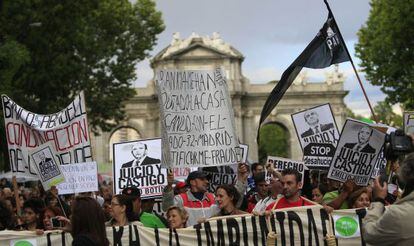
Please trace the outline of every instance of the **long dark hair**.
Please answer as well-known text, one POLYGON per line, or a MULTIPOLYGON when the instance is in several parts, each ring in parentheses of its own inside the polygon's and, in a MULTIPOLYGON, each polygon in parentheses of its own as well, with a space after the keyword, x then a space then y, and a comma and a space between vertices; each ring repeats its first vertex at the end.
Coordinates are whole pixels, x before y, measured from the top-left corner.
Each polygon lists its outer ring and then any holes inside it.
POLYGON ((126 206, 125 212, 128 220, 130 222, 138 220, 138 216, 140 215, 135 214, 133 210, 133 200, 130 196, 122 194, 118 194, 112 197, 115 198, 116 198, 120 205, 126 206))
POLYGON ((72 207, 71 223, 72 227, 71 234, 73 238, 74 238, 80 235, 85 235, 89 237, 98 245, 108 246, 109 244, 106 233, 104 212, 100 206, 93 198, 89 197, 81 196, 77 196, 73 202, 72 207))
POLYGON ((240 197, 240 195, 236 188, 232 185, 224 184, 219 186, 218 186, 216 190, 221 189, 225 190, 228 196, 231 197, 232 202, 235 207, 237 207, 237 203, 240 197))

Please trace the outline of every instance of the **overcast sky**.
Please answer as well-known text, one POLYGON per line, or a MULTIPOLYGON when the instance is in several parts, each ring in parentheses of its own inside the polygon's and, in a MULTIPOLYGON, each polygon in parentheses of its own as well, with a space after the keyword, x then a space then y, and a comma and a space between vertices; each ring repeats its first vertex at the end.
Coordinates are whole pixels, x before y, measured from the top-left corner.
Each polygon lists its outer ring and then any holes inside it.
MULTIPOLYGON (((322 0, 261 0, 257 1, 245 0, 157 0, 157 9, 162 12, 166 29, 159 37, 158 43, 150 54, 155 55, 170 43, 174 32, 179 32, 182 39, 188 37, 193 31, 202 36, 211 36, 213 32, 219 32, 222 39, 240 51, 245 57, 242 68, 245 76, 253 83, 265 83, 272 80, 279 80, 283 72, 303 50, 316 34, 326 20, 328 12, 322 0)), ((354 46, 357 41, 357 32, 368 18, 370 7, 368 0, 329 0, 330 5, 340 29, 356 65, 360 62, 354 55, 354 46)), ((369 115, 369 110, 349 62, 340 64, 339 68, 346 76, 345 89, 351 91, 345 99, 346 104, 355 112, 359 114, 369 115)), ((138 64, 138 80, 134 83, 138 87, 142 87, 154 76, 147 60, 138 64)), ((378 87, 371 86, 368 82, 363 79, 369 97, 374 104, 385 97, 378 87)), ((325 73, 334 69, 330 68, 317 70, 305 69, 311 81, 323 81, 325 73)))

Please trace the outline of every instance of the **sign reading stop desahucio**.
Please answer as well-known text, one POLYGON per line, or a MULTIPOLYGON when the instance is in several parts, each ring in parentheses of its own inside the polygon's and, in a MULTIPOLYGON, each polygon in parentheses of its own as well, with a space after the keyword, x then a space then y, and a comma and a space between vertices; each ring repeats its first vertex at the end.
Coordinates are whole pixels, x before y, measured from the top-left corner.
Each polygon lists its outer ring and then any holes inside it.
POLYGON ((311 169, 328 169, 334 155, 339 138, 339 134, 335 120, 333 116, 331 108, 329 104, 325 104, 302 111, 291 115, 300 144, 303 151, 303 160, 306 166, 311 169))

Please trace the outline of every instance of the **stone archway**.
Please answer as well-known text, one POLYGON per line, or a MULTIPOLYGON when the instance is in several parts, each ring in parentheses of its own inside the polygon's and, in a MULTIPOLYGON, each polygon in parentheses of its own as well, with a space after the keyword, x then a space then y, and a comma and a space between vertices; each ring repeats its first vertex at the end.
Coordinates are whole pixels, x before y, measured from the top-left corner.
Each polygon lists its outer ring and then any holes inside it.
POLYGON ((278 122, 269 122, 261 127, 260 132, 260 141, 258 145, 259 163, 265 163, 267 156, 276 156, 283 157, 287 158, 291 156, 290 151, 290 134, 288 128, 282 124, 278 122))

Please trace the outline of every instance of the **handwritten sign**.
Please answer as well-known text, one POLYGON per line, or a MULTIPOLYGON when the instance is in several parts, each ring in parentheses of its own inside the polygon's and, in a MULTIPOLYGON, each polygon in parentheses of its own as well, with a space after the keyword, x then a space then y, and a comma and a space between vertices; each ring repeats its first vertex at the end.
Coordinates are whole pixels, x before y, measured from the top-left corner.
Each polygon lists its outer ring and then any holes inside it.
POLYGON ((159 98, 161 118, 163 152, 162 161, 162 165, 166 167, 193 167, 214 166, 234 164, 239 161, 239 157, 237 148, 238 144, 234 124, 234 117, 225 77, 221 69, 213 70, 161 70, 156 72, 156 82, 159 98))
POLYGON ((60 195, 87 192, 91 192, 98 191, 98 182, 97 175, 98 171, 96 162, 87 162, 85 163, 80 163, 68 165, 62 165, 61 169, 65 177, 66 181, 58 185, 57 187, 60 195))
POLYGON ((6 138, 9 152, 10 166, 11 170, 18 177, 37 177, 33 161, 30 159, 29 151, 36 149, 38 146, 46 142, 50 142, 53 146, 52 151, 58 164, 60 165, 92 161, 92 157, 89 132, 86 114, 85 99, 81 92, 69 106, 57 113, 46 115, 35 114, 19 106, 6 95, 2 95, 2 102, 5 122, 6 138))

